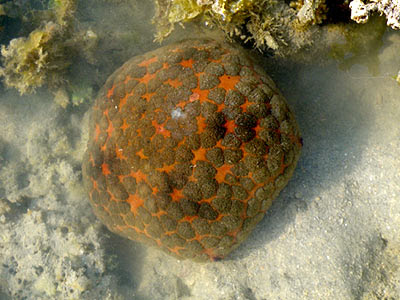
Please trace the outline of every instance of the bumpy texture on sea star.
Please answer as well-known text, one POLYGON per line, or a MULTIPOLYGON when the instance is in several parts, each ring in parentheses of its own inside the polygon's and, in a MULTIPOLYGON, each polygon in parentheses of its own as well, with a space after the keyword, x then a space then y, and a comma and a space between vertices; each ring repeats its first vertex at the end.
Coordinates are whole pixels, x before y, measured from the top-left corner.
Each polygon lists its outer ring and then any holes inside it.
POLYGON ((90 138, 83 165, 83 174, 94 212, 110 230, 125 237, 158 247, 179 258, 188 258, 198 261, 216 260, 224 257, 241 243, 262 218, 274 199, 290 178, 296 165, 301 150, 301 140, 298 127, 293 115, 274 83, 243 51, 227 44, 206 40, 192 40, 167 46, 129 60, 108 79, 95 102, 90 123, 90 138))

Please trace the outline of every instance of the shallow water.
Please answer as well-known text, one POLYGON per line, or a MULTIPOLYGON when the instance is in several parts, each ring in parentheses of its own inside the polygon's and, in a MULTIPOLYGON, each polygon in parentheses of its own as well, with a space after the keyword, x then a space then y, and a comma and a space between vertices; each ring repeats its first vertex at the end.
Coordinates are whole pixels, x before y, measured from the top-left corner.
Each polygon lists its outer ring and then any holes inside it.
MULTIPOLYGON (((366 55, 346 71, 341 70, 340 64, 324 54, 309 63, 267 58, 263 59, 267 73, 275 80, 296 115, 304 140, 302 156, 292 179, 273 204, 267 214, 247 240, 224 261, 203 264, 177 260, 154 249, 149 249, 108 232, 93 215, 81 182, 81 162, 87 139, 87 112, 91 103, 63 108, 54 103, 52 95, 43 88, 34 95, 20 97, 14 90, 5 90, 0 97, 0 197, 0 299, 275 299, 381 299, 385 297, 400 298, 400 173, 400 86, 393 78, 400 68, 400 34, 388 30, 383 38, 383 45, 378 54, 380 75, 371 75, 366 66, 373 57, 366 55)), ((119 9, 111 10, 108 1, 92 7, 90 0, 79 16, 85 25, 90 25, 102 39, 99 45, 101 57, 92 68, 101 73, 94 81, 94 86, 101 85, 113 69, 132 56, 158 47, 152 40, 151 26, 148 22, 151 13, 140 6, 120 4, 119 9)), ((178 40, 185 31, 179 31, 170 40, 178 40)))

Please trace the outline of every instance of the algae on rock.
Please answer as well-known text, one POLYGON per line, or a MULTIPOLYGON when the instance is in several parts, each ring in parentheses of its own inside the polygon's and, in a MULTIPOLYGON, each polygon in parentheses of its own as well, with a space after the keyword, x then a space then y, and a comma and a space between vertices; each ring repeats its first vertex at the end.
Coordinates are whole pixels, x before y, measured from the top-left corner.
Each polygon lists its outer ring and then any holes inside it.
MULTIPOLYGON (((82 55, 87 61, 91 62, 95 61, 90 53, 96 45, 96 36, 93 32, 89 30, 91 34, 76 32, 74 26, 75 19, 74 15, 76 8, 77 0, 54 0, 49 1, 47 10, 38 12, 36 16, 41 20, 42 25, 38 28, 30 32, 29 36, 16 38, 11 40, 8 46, 2 45, 1 50, 2 61, 3 65, 0 69, 0 77, 2 77, 6 86, 16 88, 22 96, 22 94, 34 92, 38 88, 46 84, 51 90, 55 90, 68 81, 66 75, 69 67, 75 57, 82 55)), ((34 25, 35 16, 32 12, 32 21, 34 25)))
POLYGON ((62 34, 60 34, 60 25, 50 22, 42 29, 37 29, 32 32, 28 38, 21 38, 13 39, 7 47, 3 45, 1 51, 4 67, 0 69, 0 76, 4 77, 4 81, 7 86, 16 88, 22 94, 33 92, 37 88, 46 83, 50 86, 58 86, 63 80, 63 74, 69 64, 66 54, 66 47, 63 43, 62 34))
POLYGON ((298 10, 297 16, 299 24, 303 26, 314 24, 321 24, 326 18, 326 14, 328 9, 325 0, 300 0, 291 2, 291 6, 297 8, 298 10))
POLYGON ((400 0, 343 0, 337 1, 315 0, 292 0, 288 1, 266 0, 154 0, 156 5, 156 13, 153 20, 157 27, 156 40, 161 40, 172 32, 176 24, 183 24, 190 21, 200 21, 204 24, 216 27, 223 30, 229 38, 236 37, 245 42, 250 42, 257 48, 263 51, 270 49, 274 54, 289 56, 312 44, 312 41, 320 37, 321 27, 316 25, 331 23, 349 22, 351 13, 351 19, 361 23, 366 22, 370 14, 375 11, 387 17, 387 25, 395 29, 400 28, 400 0))
POLYGON ((283 54, 294 53, 299 49, 311 43, 311 37, 312 31, 297 30, 297 22, 296 11, 283 1, 269 0, 238 0, 236 1, 228 0, 155 0, 156 6, 156 13, 153 20, 156 24, 157 28, 156 40, 160 41, 167 36, 173 31, 175 24, 182 24, 191 21, 198 20, 209 26, 215 26, 223 30, 229 38, 237 37, 246 42, 252 42, 257 49, 264 50, 271 49, 277 54, 283 54))

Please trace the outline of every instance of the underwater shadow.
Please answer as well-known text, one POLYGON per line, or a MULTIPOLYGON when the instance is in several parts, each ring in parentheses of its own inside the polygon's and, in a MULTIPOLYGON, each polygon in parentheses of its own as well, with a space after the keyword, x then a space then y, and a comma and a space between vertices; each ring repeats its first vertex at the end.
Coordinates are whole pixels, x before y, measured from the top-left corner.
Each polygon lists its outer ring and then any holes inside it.
POLYGON ((341 181, 344 176, 351 173, 359 162, 369 137, 369 129, 375 118, 371 101, 362 101, 368 96, 358 88, 356 93, 352 82, 333 62, 322 66, 299 64, 287 62, 268 61, 264 59, 263 64, 266 71, 276 83, 287 100, 294 113, 299 124, 303 139, 303 147, 301 156, 293 176, 287 185, 275 200, 263 219, 249 236, 248 240, 241 245, 226 260, 239 260, 250 255, 253 251, 264 247, 281 236, 295 220, 297 214, 308 210, 320 193, 341 181))
POLYGON ((105 239, 104 245, 105 249, 105 256, 110 257, 107 266, 109 267, 108 272, 113 274, 117 279, 117 283, 120 295, 127 299, 131 297, 130 293, 137 288, 142 281, 143 261, 146 255, 144 246, 138 243, 125 238, 113 233, 109 232, 107 228, 103 226, 103 235, 105 239))

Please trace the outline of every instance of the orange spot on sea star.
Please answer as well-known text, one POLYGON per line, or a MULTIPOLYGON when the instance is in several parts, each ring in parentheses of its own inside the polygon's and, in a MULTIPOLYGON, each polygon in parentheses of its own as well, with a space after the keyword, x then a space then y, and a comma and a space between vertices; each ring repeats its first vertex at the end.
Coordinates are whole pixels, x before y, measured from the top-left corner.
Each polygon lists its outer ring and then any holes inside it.
POLYGON ((137 209, 141 206, 143 206, 144 201, 143 199, 139 197, 135 194, 133 196, 131 193, 126 201, 130 204, 131 212, 136 216, 138 212, 137 213, 137 209))
POLYGON ((189 60, 182 60, 179 64, 183 66, 184 67, 192 68, 193 66, 193 60, 191 59, 187 59, 189 60))
POLYGON ((225 75, 219 76, 220 84, 217 86, 224 89, 227 91, 232 90, 235 88, 236 83, 238 83, 239 82, 241 77, 239 76, 232 76, 224 74, 225 75))
POLYGON ((103 175, 107 176, 107 175, 111 174, 111 170, 110 172, 108 164, 104 163, 100 166, 102 167, 102 171, 103 175))
POLYGON ((168 79, 168 80, 164 82, 166 83, 172 86, 172 87, 176 88, 182 85, 182 82, 177 79, 171 80, 172 79, 168 79))
POLYGON ((154 78, 155 78, 156 74, 152 74, 146 73, 143 77, 138 79, 139 82, 142 83, 146 84, 147 85, 150 80, 154 78))
POLYGON ((149 59, 145 60, 138 64, 138 66, 142 67, 146 67, 152 63, 158 61, 158 58, 159 57, 155 56, 149 59))

